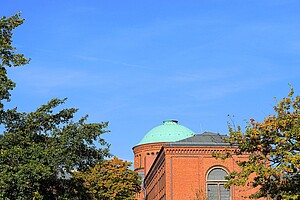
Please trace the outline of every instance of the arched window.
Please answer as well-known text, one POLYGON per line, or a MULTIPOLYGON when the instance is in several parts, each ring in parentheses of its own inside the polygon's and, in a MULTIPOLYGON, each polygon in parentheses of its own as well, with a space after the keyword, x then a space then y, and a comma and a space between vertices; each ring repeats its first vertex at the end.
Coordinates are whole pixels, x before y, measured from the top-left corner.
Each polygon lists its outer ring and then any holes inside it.
POLYGON ((207 178, 207 200, 231 200, 230 189, 226 189, 224 186, 227 181, 225 178, 225 176, 229 175, 227 173, 224 169, 220 168, 214 168, 208 173, 207 178))

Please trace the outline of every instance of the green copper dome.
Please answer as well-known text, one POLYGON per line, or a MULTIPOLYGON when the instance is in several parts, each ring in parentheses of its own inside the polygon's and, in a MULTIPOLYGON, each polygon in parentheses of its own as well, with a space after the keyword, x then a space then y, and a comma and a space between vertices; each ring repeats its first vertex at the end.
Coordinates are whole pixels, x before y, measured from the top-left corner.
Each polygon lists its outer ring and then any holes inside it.
POLYGON ((193 136, 194 134, 191 130, 183 126, 178 124, 178 121, 174 120, 165 120, 162 125, 160 125, 154 128, 147 133, 143 138, 138 145, 151 143, 162 142, 173 142, 177 141, 193 136))

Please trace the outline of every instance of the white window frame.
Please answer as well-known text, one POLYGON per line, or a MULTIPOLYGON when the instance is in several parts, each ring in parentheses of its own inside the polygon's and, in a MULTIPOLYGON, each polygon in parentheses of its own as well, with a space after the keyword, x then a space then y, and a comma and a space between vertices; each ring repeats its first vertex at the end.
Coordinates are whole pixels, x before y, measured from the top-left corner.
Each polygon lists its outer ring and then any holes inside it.
MULTIPOLYGON (((206 176, 206 196, 207 200, 209 200, 208 197, 208 185, 217 185, 218 199, 218 200, 222 200, 220 196, 220 185, 222 185, 226 184, 227 180, 223 179, 224 180, 208 180, 209 175, 213 170, 220 169, 224 171, 228 175, 229 173, 227 169, 221 166, 215 166, 211 168, 210 168, 207 173, 206 176)), ((229 199, 231 200, 232 198, 232 192, 230 188, 229 190, 229 196, 230 194, 229 199)))

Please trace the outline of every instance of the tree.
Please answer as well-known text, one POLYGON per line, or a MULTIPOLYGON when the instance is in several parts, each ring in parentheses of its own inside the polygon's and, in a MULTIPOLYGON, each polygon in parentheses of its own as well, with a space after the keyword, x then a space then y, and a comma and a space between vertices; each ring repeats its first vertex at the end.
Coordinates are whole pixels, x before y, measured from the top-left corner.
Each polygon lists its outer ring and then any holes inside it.
POLYGON ((0 199, 88 199, 90 198, 82 183, 72 177, 74 170, 80 171, 103 161, 105 157, 109 156, 109 144, 100 136, 106 132, 107 122, 97 123, 86 123, 87 116, 83 117, 77 121, 73 121, 77 109, 73 108, 67 108, 56 111, 61 104, 65 103, 66 99, 52 99, 48 103, 37 108, 36 111, 27 113, 18 111, 17 108, 11 109, 5 109, 6 102, 10 102, 11 90, 15 87, 15 83, 7 77, 7 67, 14 67, 27 64, 30 60, 25 58, 23 54, 16 53, 16 49, 12 45, 12 31, 17 27, 23 23, 24 19, 20 19, 20 13, 10 17, 2 17, 0 20, 0 57, 1 61, 0 70, 0 122, 3 132, 0 136, 0 199), (99 146, 97 149, 96 142, 99 146))
POLYGON ((11 96, 10 92, 15 88, 15 83, 7 77, 7 68, 25 65, 30 59, 25 58, 23 54, 18 54, 16 49, 12 45, 13 30, 24 22, 20 17, 20 13, 10 17, 2 17, 0 20, 0 57, 1 61, 0 70, 0 125, 3 132, 0 136, 0 199, 8 200, 39 199, 55 200, 64 199, 102 199, 106 198, 115 199, 130 199, 134 193, 139 190, 140 183, 138 174, 129 169, 130 163, 116 158, 106 161, 105 159, 111 156, 109 152, 109 144, 100 136, 107 132, 107 122, 95 123, 87 123, 87 115, 76 121, 73 119, 78 109, 72 108, 66 108, 59 110, 58 107, 65 103, 66 99, 52 99, 46 104, 41 106, 32 112, 19 112, 17 108, 11 109, 6 109, 5 106, 10 100, 11 96), (100 187, 93 184, 92 180, 99 179, 104 181, 106 184, 100 187), (90 185, 86 185, 89 181, 90 185))
MULTIPOLYGON (((235 154, 240 155, 248 155, 250 160, 237 163, 243 170, 230 172, 228 186, 233 185, 244 185, 248 182, 252 186, 259 189, 252 197, 269 197, 277 199, 295 199, 300 198, 300 111, 300 96, 295 96, 293 88, 291 87, 290 93, 277 104, 274 108, 275 113, 265 118, 263 122, 257 122, 252 118, 243 132, 240 126, 236 127, 229 123, 229 131, 230 135, 227 141, 236 146, 235 154), (248 179, 251 175, 255 179, 248 179)), ((232 154, 228 153, 220 157, 225 159, 232 154)))
POLYGON ((74 176, 79 179, 83 181, 85 187, 93 197, 93 199, 98 200, 127 200, 134 199, 134 194, 140 191, 140 187, 141 183, 140 178, 134 171, 130 170, 131 163, 126 161, 119 160, 116 156, 112 160, 108 160, 91 167, 85 172, 75 172, 74 176))
POLYGON ((9 101, 10 99, 10 95, 9 91, 13 89, 15 87, 15 83, 10 79, 7 76, 7 71, 5 67, 14 67, 24 65, 28 63, 29 63, 30 59, 25 58, 23 54, 20 54, 16 53, 16 48, 12 46, 12 38, 13 34, 12 32, 13 30, 24 22, 24 21, 25 20, 20 18, 20 13, 17 14, 8 18, 4 17, 3 16, 0 20, 0 116, 2 116, 3 112, 4 106, 2 101, 4 100, 9 101))
POLYGON ((53 113, 53 109, 64 102, 64 100, 54 99, 47 104, 40 107, 35 112, 25 113, 16 112, 16 109, 6 111, 7 118, 4 119, 5 129, 4 133, 0 138, 0 147, 1 151, 0 158, 0 172, 1 196, 10 199, 30 199, 34 197, 38 199, 53 199, 68 198, 75 199, 77 196, 76 191, 84 189, 77 187, 81 185, 74 180, 72 175, 75 168, 79 171, 84 170, 89 166, 93 166, 104 159, 108 155, 108 144, 99 136, 107 131, 104 130, 108 123, 86 123, 86 117, 81 118, 78 122, 72 122, 76 109, 63 109, 57 113, 53 113), (96 148, 95 141, 98 141, 103 148, 96 148))

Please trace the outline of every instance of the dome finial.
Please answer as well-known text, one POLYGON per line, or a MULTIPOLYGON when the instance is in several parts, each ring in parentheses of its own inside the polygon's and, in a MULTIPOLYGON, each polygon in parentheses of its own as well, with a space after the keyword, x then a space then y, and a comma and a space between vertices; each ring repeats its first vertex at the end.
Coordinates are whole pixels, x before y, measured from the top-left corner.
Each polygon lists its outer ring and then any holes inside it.
POLYGON ((171 124, 178 124, 178 120, 164 120, 163 123, 164 125, 171 124))

